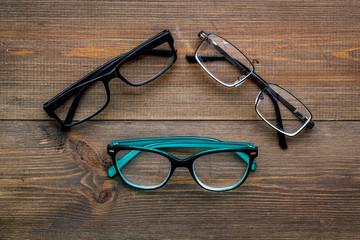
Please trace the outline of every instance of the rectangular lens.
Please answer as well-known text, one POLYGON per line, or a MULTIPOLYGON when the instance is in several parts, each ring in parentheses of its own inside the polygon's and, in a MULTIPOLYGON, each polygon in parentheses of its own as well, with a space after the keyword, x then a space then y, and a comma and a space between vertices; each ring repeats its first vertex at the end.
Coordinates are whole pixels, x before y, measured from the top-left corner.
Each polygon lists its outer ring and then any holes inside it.
POLYGON ((200 157, 195 160, 193 164, 193 169, 197 179, 200 184, 204 187, 211 190, 227 190, 237 186, 242 182, 248 171, 249 158, 247 154, 240 152, 217 152, 215 153, 207 154, 200 157))
POLYGON ((139 56, 135 53, 132 55, 136 56, 135 58, 131 57, 124 63, 123 63, 119 69, 120 74, 128 81, 134 84, 140 84, 158 76, 165 69, 174 61, 175 55, 170 46, 168 42, 166 42, 152 49, 150 49, 144 52, 139 56))
POLYGON ((91 84, 76 88, 68 92, 64 98, 66 101, 56 109, 55 109, 54 113, 63 121, 67 119, 66 123, 69 124, 78 122, 92 116, 100 110, 106 105, 107 101, 107 94, 105 86, 102 81, 96 81, 91 84), (70 115, 72 117, 69 119, 70 115))
POLYGON ((303 129, 311 119, 311 114, 304 104, 299 101, 298 99, 285 89, 280 86, 273 84, 269 84, 269 87, 266 88, 259 94, 256 105, 256 110, 260 117, 276 130, 284 132, 286 135, 293 136, 295 135, 303 129), (279 123, 279 114, 281 118, 281 123, 279 123))
POLYGON ((226 86, 232 86, 241 84, 249 75, 253 71, 253 67, 251 63, 245 55, 231 43, 217 35, 213 34, 209 34, 207 39, 200 45, 195 55, 197 60, 204 69, 216 80, 222 84, 226 86))
POLYGON ((127 150, 121 150, 116 155, 116 166, 125 182, 130 185, 134 187, 146 189, 151 189, 156 188, 162 185, 167 179, 170 173, 171 169, 171 161, 162 155, 149 151, 127 150))

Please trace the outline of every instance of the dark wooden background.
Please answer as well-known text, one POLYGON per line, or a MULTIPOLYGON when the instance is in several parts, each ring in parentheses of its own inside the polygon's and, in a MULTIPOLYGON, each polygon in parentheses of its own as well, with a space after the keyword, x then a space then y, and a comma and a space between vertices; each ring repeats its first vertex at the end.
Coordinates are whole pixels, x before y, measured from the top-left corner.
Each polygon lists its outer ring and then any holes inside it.
POLYGON ((360 239, 360 103, 360 2, 348 0, 240 1, 235 0, 219 1, 180 0, 172 1, 107 1, 1 0, 0 8, 0 239, 76 239, 80 238, 101 239, 331 239, 360 239), (258 168, 239 189, 223 193, 204 191, 193 180, 187 171, 179 169, 164 188, 154 191, 141 191, 132 189, 121 182, 119 178, 109 179, 106 174, 110 159, 106 152, 106 146, 111 140, 142 137, 189 136, 215 137, 222 140, 254 142, 259 148, 258 168), (91 121, 75 127, 68 133, 61 132, 58 124, 48 117, 42 109, 42 104, 72 83, 107 60, 131 49, 163 29, 171 29, 178 52, 178 60, 168 72, 152 83, 138 88, 130 87, 119 81, 113 81, 111 102, 107 109, 91 121), (193 53, 200 41, 196 34, 201 30, 218 33, 233 42, 253 59, 257 59, 256 70, 268 82, 275 82, 289 89, 312 110, 316 126, 311 130, 306 130, 294 138, 288 138, 289 150, 280 150, 276 135, 254 112, 254 102, 259 89, 251 80, 236 88, 225 88, 209 78, 197 64, 188 64, 184 55, 193 53))

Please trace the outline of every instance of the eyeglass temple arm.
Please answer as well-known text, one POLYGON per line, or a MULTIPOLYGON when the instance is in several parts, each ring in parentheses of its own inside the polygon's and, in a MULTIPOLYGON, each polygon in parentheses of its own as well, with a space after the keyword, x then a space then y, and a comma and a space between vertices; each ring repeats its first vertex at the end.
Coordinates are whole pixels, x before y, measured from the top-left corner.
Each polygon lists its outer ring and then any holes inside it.
MULTIPOLYGON (((81 98, 86 91, 89 86, 87 83, 83 83, 83 84, 78 86, 79 90, 77 91, 72 91, 73 94, 69 94, 70 96, 75 95, 74 99, 73 99, 70 107, 67 114, 62 126, 62 131, 68 131, 70 128, 71 127, 67 125, 70 124, 71 124, 75 115, 76 110, 81 98)), ((88 83, 91 81, 97 81, 98 79, 107 78, 111 78, 111 76, 110 74, 106 74, 99 77, 89 80, 88 83)))
MULTIPOLYGON (((285 99, 279 94, 275 91, 270 88, 272 87, 269 87, 269 83, 268 83, 255 72, 252 72, 250 75, 258 84, 261 89, 265 89, 265 88, 269 89, 276 98, 282 103, 297 117, 303 122, 306 123, 308 120, 308 118, 295 107, 285 99)), ((312 128, 314 127, 314 122, 310 119, 308 123, 307 122, 307 127, 311 129, 312 128)))
MULTIPOLYGON (((285 99, 278 94, 276 94, 276 96, 280 102, 282 102, 289 110, 293 112, 293 114, 297 116, 301 121, 305 123, 308 119, 308 118, 285 99)), ((251 72, 250 75, 258 84, 261 89, 262 89, 266 88, 269 84, 256 73, 257 72, 252 71, 246 66, 242 63, 240 61, 236 60, 241 66, 242 64, 242 69, 246 72, 251 72)), ((204 56, 200 58, 204 61, 211 61, 224 60, 224 56, 204 56)), ((196 61, 195 55, 186 55, 186 58, 189 63, 195 63, 196 61)), ((310 128, 310 129, 314 127, 314 123, 311 119, 306 126, 310 128)))
POLYGON ((239 61, 230 56, 227 52, 217 45, 212 39, 208 38, 207 37, 205 41, 206 41, 212 46, 213 46, 215 50, 216 50, 225 57, 225 59, 229 61, 231 64, 240 69, 244 71, 249 70, 248 68, 244 69, 244 65, 239 61))
POLYGON ((211 142, 223 142, 219 140, 214 138, 201 137, 185 136, 179 136, 177 137, 165 137, 145 138, 130 139, 120 140, 115 140, 111 141, 111 145, 122 145, 122 144, 135 146, 141 146, 154 143, 166 141, 191 141, 195 143, 204 141, 211 142))
MULTIPOLYGON (((172 143, 174 144, 168 143, 158 143, 154 144, 150 144, 144 147, 150 147, 155 149, 160 148, 178 147, 181 148, 181 147, 186 148, 194 148, 194 144, 192 143, 172 143)), ((118 168, 119 169, 120 169, 139 153, 142 151, 138 150, 132 150, 122 157, 121 159, 117 160, 118 168)), ((242 160, 248 164, 249 164, 249 160, 247 155, 244 153, 240 152, 236 152, 236 153, 242 160)), ((115 166, 111 166, 108 170, 108 176, 113 178, 116 174, 115 166)), ((254 171, 256 170, 257 164, 255 160, 254 160, 250 170, 254 171)), ((202 148, 204 148, 208 147, 205 142, 204 146, 200 145, 196 146, 202 148)), ((235 146, 233 145, 228 145, 231 146, 235 146)), ((221 146, 224 147, 224 145, 221 146)))
POLYGON ((182 144, 194 144, 192 145, 188 145, 188 147, 198 146, 198 144, 209 144, 213 147, 214 146, 223 146, 227 145, 227 146, 231 145, 232 147, 236 146, 237 147, 242 147, 247 149, 250 148, 255 148, 254 143, 242 142, 226 142, 213 138, 204 137, 182 136, 176 137, 168 137, 146 138, 131 139, 119 140, 114 140, 107 146, 109 147, 125 145, 126 146, 149 146, 167 143, 177 144, 181 143, 182 144))
MULTIPOLYGON (((281 102, 296 116, 303 122, 305 123, 308 119, 307 117, 285 99, 279 94, 275 91, 270 88, 272 87, 268 88, 267 87, 267 91, 272 92, 270 93, 274 96, 281 102)), ((311 119, 307 125, 310 129, 314 127, 314 123, 311 119)))
MULTIPOLYGON (((284 130, 283 127, 282 119, 280 109, 277 101, 271 90, 268 88, 266 88, 265 91, 269 96, 274 105, 276 114, 277 125, 278 129, 283 130, 284 130)), ((281 133, 282 132, 277 131, 278 134, 279 144, 282 149, 287 149, 287 144, 285 134, 281 133)))
POLYGON ((64 125, 62 126, 62 130, 64 131, 69 130, 69 127, 66 127, 65 124, 70 124, 73 120, 74 115, 80 99, 85 92, 87 88, 87 86, 83 86, 77 93, 70 107, 67 115, 64 121, 64 125))

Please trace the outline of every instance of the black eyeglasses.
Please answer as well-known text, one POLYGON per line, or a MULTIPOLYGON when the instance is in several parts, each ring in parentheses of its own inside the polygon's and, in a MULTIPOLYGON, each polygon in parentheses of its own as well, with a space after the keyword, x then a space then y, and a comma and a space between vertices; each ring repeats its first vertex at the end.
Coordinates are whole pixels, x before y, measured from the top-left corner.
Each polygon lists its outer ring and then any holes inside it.
POLYGON ((110 96, 109 81, 116 77, 119 78, 127 84, 133 86, 141 86, 150 82, 158 77, 171 67, 177 59, 176 51, 174 47, 174 40, 169 30, 164 30, 127 53, 121 55, 109 61, 70 86, 66 89, 44 104, 43 108, 49 116, 55 118, 62 126, 62 130, 67 130, 72 126, 79 124, 95 116, 105 109, 110 100, 110 96))
POLYGON ((311 128, 315 125, 312 120, 312 115, 308 108, 297 98, 286 89, 276 84, 268 83, 257 74, 256 75, 254 66, 247 56, 233 44, 224 38, 214 33, 207 34, 202 30, 198 36, 203 40, 197 49, 194 55, 187 55, 186 57, 189 62, 193 62, 197 61, 206 72, 219 83, 227 87, 236 87, 240 85, 249 77, 255 80, 260 88, 262 89, 256 98, 255 109, 258 115, 269 125, 273 128, 278 131, 279 143, 282 148, 286 149, 287 147, 285 136, 295 136, 306 127, 311 128))

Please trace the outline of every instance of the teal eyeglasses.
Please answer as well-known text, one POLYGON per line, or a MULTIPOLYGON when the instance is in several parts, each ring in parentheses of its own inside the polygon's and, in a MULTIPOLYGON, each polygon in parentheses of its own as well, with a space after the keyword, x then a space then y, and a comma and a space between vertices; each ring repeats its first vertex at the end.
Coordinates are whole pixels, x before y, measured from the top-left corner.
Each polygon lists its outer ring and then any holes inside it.
POLYGON ((225 191, 233 189, 239 186, 245 181, 248 176, 250 171, 255 171, 257 165, 254 159, 258 154, 258 148, 252 143, 230 142, 221 141, 213 138, 193 137, 166 137, 164 138, 150 138, 134 139, 113 141, 108 146, 107 150, 113 161, 113 165, 108 170, 108 177, 114 177, 117 173, 125 183, 135 188, 142 189, 156 189, 165 185, 172 175, 177 167, 183 167, 188 169, 191 175, 198 184, 205 189, 213 191, 225 191), (195 154, 188 156, 190 150, 196 150, 195 154), (179 154, 187 153, 186 157, 179 157, 179 154))

